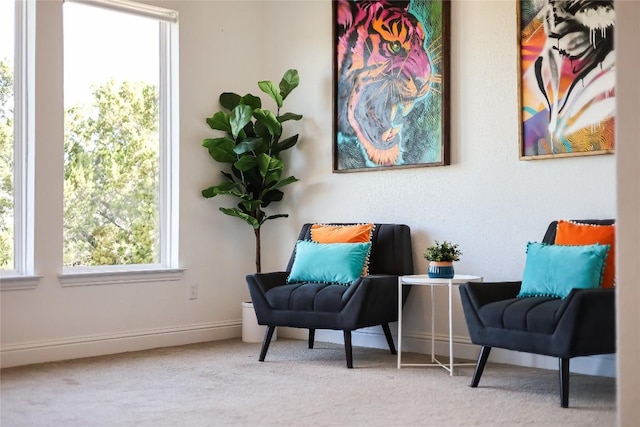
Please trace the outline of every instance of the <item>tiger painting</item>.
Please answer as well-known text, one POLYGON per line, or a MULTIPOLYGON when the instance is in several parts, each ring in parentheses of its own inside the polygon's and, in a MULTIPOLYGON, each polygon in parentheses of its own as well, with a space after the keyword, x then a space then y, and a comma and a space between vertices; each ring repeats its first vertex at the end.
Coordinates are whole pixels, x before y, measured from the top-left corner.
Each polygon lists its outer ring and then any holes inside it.
POLYGON ((440 153, 428 153, 429 149, 440 145, 431 142, 440 137, 440 125, 429 118, 430 109, 435 107, 426 102, 430 94, 438 92, 441 75, 436 69, 441 53, 441 39, 431 40, 430 52, 424 25, 410 10, 411 1, 371 1, 339 0, 336 4, 336 61, 337 71, 336 112, 338 159, 337 169, 355 169, 369 167, 381 167, 423 162, 430 157, 439 157, 440 153))

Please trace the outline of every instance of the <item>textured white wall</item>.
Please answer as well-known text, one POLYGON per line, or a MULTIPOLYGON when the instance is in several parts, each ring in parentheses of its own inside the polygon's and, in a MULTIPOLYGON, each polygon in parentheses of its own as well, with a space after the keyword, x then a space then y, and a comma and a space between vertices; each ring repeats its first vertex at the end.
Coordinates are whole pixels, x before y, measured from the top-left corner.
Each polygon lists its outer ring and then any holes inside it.
POLYGON ((218 109, 218 95, 225 90, 244 92, 254 89, 260 74, 260 59, 252 52, 261 45, 260 6, 253 2, 157 2, 162 6, 178 10, 180 14, 181 169, 180 184, 180 263, 186 270, 183 281, 63 288, 59 286, 58 275, 62 270, 62 116, 62 0, 37 2, 37 31, 47 35, 38 39, 37 57, 36 192, 36 274, 44 276, 36 290, 2 292, 1 313, 2 362, 4 366, 70 357, 75 357, 238 336, 240 332, 240 302, 248 295, 243 275, 253 269, 252 229, 219 214, 216 204, 202 198, 199 192, 218 179, 218 171, 200 142, 212 133, 204 121, 218 109), (188 301, 188 285, 192 283, 199 283, 199 299, 188 301))
MULTIPOLYGON (((357 173, 331 174, 332 150, 332 34, 326 28, 331 19, 331 3, 318 2, 272 2, 265 12, 275 31, 266 32, 267 42, 276 44, 282 34, 276 31, 277 19, 288 22, 287 51, 279 53, 267 67, 268 75, 277 75, 287 67, 299 67, 301 76, 301 87, 288 104, 291 109, 306 115, 299 149, 292 153, 292 170, 302 180, 289 193, 285 205, 292 215, 288 222, 265 230, 265 235, 293 238, 301 223, 319 221, 363 221, 407 223, 412 229, 416 272, 426 272, 426 262, 422 257, 423 249, 434 240, 450 240, 459 243, 464 253, 461 261, 456 263, 456 272, 484 276, 485 281, 520 279, 524 267, 526 242, 541 240, 549 221, 561 218, 612 218, 616 216, 615 156, 610 155, 521 162, 518 157, 516 6, 512 1, 454 1, 452 5, 451 28, 451 166, 357 173)), ((429 330, 429 320, 423 315, 431 304, 426 291, 411 294, 405 310, 405 334, 419 337, 429 330)), ((500 361, 556 367, 558 362, 498 353, 500 361)), ((461 343, 467 333, 463 317, 457 300, 454 333, 461 343)), ((282 267, 287 254, 274 252, 267 257, 267 267, 282 267)), ((438 317, 436 333, 440 336, 446 333, 446 315, 443 309, 438 317)), ((322 337, 341 340, 340 334, 318 334, 322 337)), ((612 367, 595 367, 595 371, 611 373, 612 367)), ((445 307, 444 293, 437 303, 445 307)), ((425 348, 418 342, 414 349, 425 348)))
MULTIPOLYGON (((58 282, 61 234, 61 185, 49 190, 46 183, 61 176, 62 161, 61 104, 59 91, 45 92, 46 80, 61 81, 61 65, 54 59, 60 48, 59 0, 49 2, 39 2, 39 25, 55 33, 38 65, 42 77, 38 129, 38 150, 50 150, 52 157, 38 164, 39 191, 47 192, 51 206, 38 205, 37 224, 38 259, 43 280, 36 291, 2 292, 2 330, 3 364, 10 355, 30 361, 104 353, 224 337, 240 334, 241 301, 248 296, 243 276, 253 270, 253 231, 243 223, 217 212, 226 200, 202 200, 199 191, 217 179, 217 167, 199 143, 211 134, 203 120, 216 111, 218 93, 227 90, 258 93, 257 80, 278 80, 286 68, 298 68, 302 85, 287 99, 286 109, 305 115, 304 121, 288 127, 301 133, 299 146, 288 154, 290 171, 302 181, 289 187, 278 212, 289 212, 291 217, 268 223, 263 232, 263 271, 284 269, 301 224, 316 221, 363 221, 407 223, 413 230, 415 271, 424 272, 427 266, 421 252, 435 239, 458 241, 465 254, 456 267, 458 273, 479 274, 487 280, 518 280, 524 265, 526 241, 540 240, 550 220, 559 218, 616 217, 615 157, 611 155, 527 162, 518 160, 516 15, 513 1, 454 1, 452 5, 451 50, 451 166, 343 174, 332 174, 332 45, 330 1, 159 1, 155 3, 180 11, 181 105, 181 264, 187 269, 183 282, 61 288, 58 282), (199 283, 199 299, 188 302, 187 284, 199 283)), ((418 336, 428 329, 422 315, 429 301, 423 293, 414 293, 407 304, 406 331, 418 336)), ((464 338, 466 328, 457 304, 455 335, 464 338)))

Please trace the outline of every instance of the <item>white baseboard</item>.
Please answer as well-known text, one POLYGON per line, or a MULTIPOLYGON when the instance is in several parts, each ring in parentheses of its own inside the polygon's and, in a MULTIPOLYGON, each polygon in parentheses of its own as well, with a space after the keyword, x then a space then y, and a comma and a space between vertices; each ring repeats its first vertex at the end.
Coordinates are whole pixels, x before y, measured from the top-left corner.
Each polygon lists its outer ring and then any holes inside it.
POLYGON ((155 348, 175 346, 233 338, 241 336, 241 320, 224 322, 215 322, 174 327, 132 331, 110 334, 87 336, 5 345, 0 348, 0 367, 4 368, 39 363, 144 350, 155 348))
MULTIPOLYGON (((125 332, 121 333, 87 336, 5 345, 0 348, 0 367, 4 368, 39 363, 104 355, 182 345, 241 337, 241 320, 226 322, 217 322, 125 332)), ((505 350, 496 348, 491 351, 490 362, 557 370, 558 362, 556 358, 505 350)), ((616 355, 600 355, 596 356, 572 358, 571 363, 571 372, 612 377, 616 376, 616 355)), ((356 346, 386 349, 388 345, 380 327, 358 329, 352 335, 352 344, 356 346)), ((403 332, 402 351, 430 355, 431 343, 429 333, 403 332)), ((468 337, 455 336, 453 345, 455 357, 475 361, 479 350, 478 346, 471 344, 468 337)), ((278 327, 278 335, 283 338, 307 340, 308 334, 307 329, 278 327)), ((315 340, 343 344, 343 335, 341 331, 317 330, 315 340)), ((448 356, 448 336, 436 334, 435 339, 435 353, 440 356, 448 356)), ((391 324, 392 331, 397 346, 397 332, 391 324)))
MULTIPOLYGON (((499 363, 555 370, 559 370, 557 358, 494 348, 490 354, 489 362, 499 363)), ((612 377, 616 377, 616 355, 597 355, 586 357, 571 358, 570 370, 574 373, 612 377)), ((372 327, 354 331, 352 335, 352 345, 359 346, 384 349, 388 348, 386 339, 380 327, 372 327)), ((408 332, 403 332, 402 351, 424 354, 431 354, 431 334, 406 331, 408 332)), ((456 358, 465 359, 476 361, 480 347, 471 343, 469 337, 459 336, 454 336, 453 351, 456 358)), ((315 337, 317 341, 336 343, 344 343, 342 331, 324 330, 317 330, 315 337)), ((435 354, 439 356, 448 356, 449 352, 448 336, 436 333, 435 340, 435 354)), ((278 328, 281 337, 307 340, 307 329, 286 328, 278 328)), ((392 331, 397 347, 397 332, 391 324, 392 331)))

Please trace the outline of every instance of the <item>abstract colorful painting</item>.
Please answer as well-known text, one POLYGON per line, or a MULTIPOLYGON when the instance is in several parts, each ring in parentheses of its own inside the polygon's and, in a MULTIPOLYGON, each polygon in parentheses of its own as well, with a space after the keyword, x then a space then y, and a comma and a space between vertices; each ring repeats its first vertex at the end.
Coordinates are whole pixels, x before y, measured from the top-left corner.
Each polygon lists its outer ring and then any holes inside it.
POLYGON ((339 0, 333 2, 334 34, 334 129, 333 168, 335 172, 363 171, 405 167, 449 165, 449 91, 448 86, 449 16, 450 6, 448 1, 411 0, 407 1, 339 0))
POLYGON ((612 153, 615 145, 614 133, 615 119, 615 65, 614 34, 615 20, 614 1, 560 0, 518 0, 517 5, 519 27, 520 115, 520 155, 522 159, 560 157, 576 155, 612 153))

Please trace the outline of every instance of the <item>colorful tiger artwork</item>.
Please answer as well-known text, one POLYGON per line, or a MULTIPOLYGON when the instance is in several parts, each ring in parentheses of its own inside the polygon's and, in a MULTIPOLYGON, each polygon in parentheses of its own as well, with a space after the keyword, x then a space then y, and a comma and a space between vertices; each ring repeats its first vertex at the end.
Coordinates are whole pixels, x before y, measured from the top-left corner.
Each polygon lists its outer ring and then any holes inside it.
POLYGON ((522 91, 523 135, 523 152, 525 156, 613 150, 614 146, 615 108, 615 62, 614 39, 615 14, 613 0, 522 0, 522 6, 525 13, 522 20, 522 56, 523 84, 522 91))
MULTIPOLYGON (((349 169, 367 167, 394 166, 423 160, 430 145, 424 135, 434 127, 439 130, 438 124, 424 124, 424 117, 428 107, 422 104, 440 78, 425 47, 426 40, 424 26, 409 10, 411 1, 363 1, 341 0, 336 3, 337 33, 337 92, 336 97, 337 117, 338 169, 349 169)), ((441 43, 435 42, 434 56, 439 55, 438 47, 441 43)))

